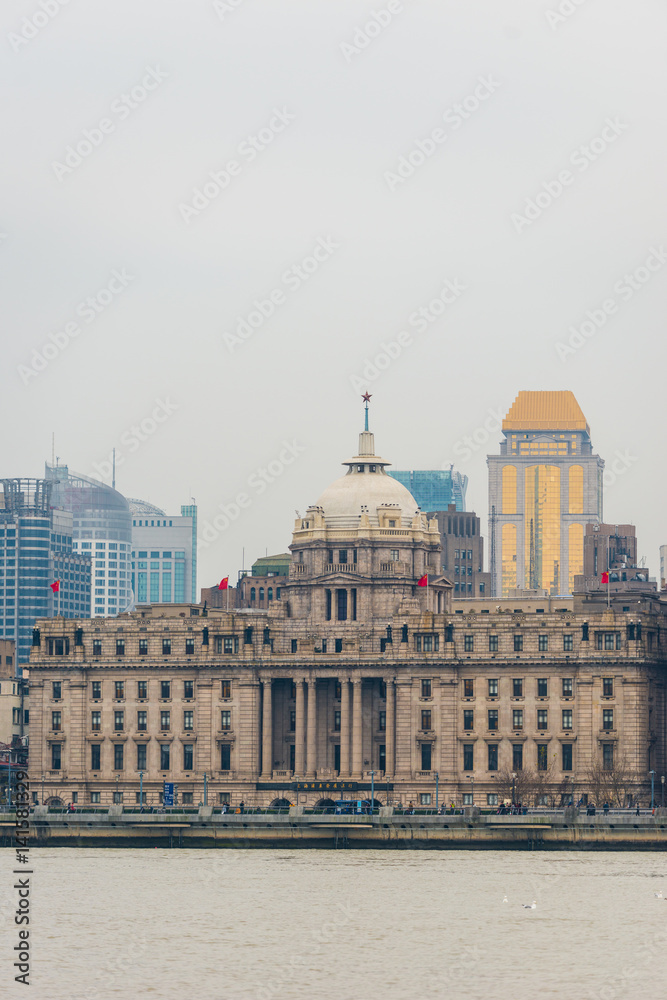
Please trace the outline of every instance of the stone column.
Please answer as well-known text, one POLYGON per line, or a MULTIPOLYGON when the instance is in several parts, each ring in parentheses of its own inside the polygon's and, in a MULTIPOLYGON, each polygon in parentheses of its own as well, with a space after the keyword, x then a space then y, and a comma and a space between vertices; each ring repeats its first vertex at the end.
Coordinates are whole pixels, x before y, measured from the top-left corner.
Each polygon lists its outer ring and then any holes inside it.
POLYGON ((300 778, 304 777, 305 768, 304 751, 304 745, 305 741, 304 736, 304 682, 300 679, 295 680, 296 690, 296 713, 295 736, 295 768, 296 776, 300 778))
POLYGON ((340 777, 349 777, 350 771, 350 700, 349 680, 346 678, 341 681, 341 714, 340 737, 340 777))
POLYGON ((308 688, 307 705, 307 768, 306 773, 308 777, 315 777, 317 769, 316 750, 316 696, 317 686, 315 678, 307 681, 308 688))
POLYGON ((385 762, 386 774, 389 777, 393 776, 395 768, 394 750, 395 746, 395 687, 393 678, 385 680, 386 688, 386 729, 385 740, 386 738, 385 752, 386 764, 385 762))
POLYGON ((353 695, 352 745, 352 777, 357 778, 362 778, 362 706, 361 702, 362 684, 360 678, 355 678, 352 683, 353 695))
POLYGON ((262 776, 268 780, 270 780, 272 773, 273 756, 272 747, 272 679, 263 679, 262 721, 262 776))

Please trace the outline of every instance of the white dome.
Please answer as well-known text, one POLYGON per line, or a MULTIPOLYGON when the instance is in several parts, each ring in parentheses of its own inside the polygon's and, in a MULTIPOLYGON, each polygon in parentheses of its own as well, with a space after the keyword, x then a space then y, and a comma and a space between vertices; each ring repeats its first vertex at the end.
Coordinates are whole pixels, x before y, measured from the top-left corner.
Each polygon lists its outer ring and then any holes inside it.
POLYGON ((320 496, 315 505, 323 509, 326 520, 333 518, 359 518, 363 512, 377 522, 377 507, 389 504, 397 506, 397 516, 411 524, 418 509, 418 503, 404 485, 384 472, 351 472, 334 481, 320 496))

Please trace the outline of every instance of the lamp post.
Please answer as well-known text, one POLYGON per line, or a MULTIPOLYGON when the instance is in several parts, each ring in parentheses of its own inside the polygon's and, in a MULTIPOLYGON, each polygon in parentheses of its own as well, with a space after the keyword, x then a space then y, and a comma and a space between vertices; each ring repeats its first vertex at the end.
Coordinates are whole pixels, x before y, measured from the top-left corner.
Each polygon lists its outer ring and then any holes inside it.
POLYGON ((654 805, 654 784, 655 772, 652 768, 649 772, 651 779, 651 808, 653 811, 654 805))
POLYGON ((515 785, 517 774, 514 772, 511 773, 512 783, 512 796, 511 809, 515 808, 514 807, 515 801, 515 785))
POLYGON ((117 805, 119 801, 119 782, 120 776, 118 773, 116 776, 116 788, 115 799, 117 805))
POLYGON ((665 775, 661 775, 661 807, 664 808, 665 781, 665 775))
POLYGON ((436 784, 436 796, 435 803, 436 813, 438 812, 439 800, 439 774, 436 770, 435 776, 436 784))
POLYGON ((140 785, 140 801, 139 799, 140 808, 143 808, 143 771, 139 771, 140 785))
POLYGON ((471 776, 470 780, 471 782, 471 807, 474 806, 474 777, 471 776))
POLYGON ((370 773, 371 779, 371 797, 370 814, 373 815, 374 799, 374 779, 375 771, 371 769, 370 773))
POLYGON ((207 802, 207 774, 205 771, 203 776, 204 782, 204 803, 205 807, 208 803, 207 802))
POLYGON ((42 772, 41 779, 42 787, 42 791, 41 804, 44 805, 44 788, 45 776, 42 772))

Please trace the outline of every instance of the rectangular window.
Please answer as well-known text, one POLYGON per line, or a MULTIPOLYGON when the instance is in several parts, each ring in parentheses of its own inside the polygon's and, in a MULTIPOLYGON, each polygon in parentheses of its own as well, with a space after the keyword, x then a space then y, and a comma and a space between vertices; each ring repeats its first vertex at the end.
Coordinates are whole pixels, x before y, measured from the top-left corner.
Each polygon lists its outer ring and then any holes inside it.
POLYGON ((162 638, 162 651, 163 655, 169 655, 171 652, 171 638, 162 638))
POLYGON ((431 793, 420 793, 420 806, 427 806, 431 805, 431 800, 432 798, 431 793))
POLYGON ((573 723, 573 713, 571 709, 562 710, 562 726, 563 730, 571 730, 573 723))
POLYGON ((430 679, 421 679, 421 698, 430 698, 432 691, 432 683, 430 679))
POLYGON ((514 771, 520 771, 523 767, 523 744, 513 744, 512 751, 512 766, 514 771))
POLYGON ((61 751, 62 745, 59 743, 53 743, 51 746, 51 770, 61 770, 61 751))
POLYGON ((498 697, 498 679, 488 679, 488 697, 498 697))
POLYGON ((603 770, 608 771, 612 771, 614 766, 614 748, 613 743, 602 743, 603 761, 603 770))
POLYGON ((114 769, 119 770, 123 769, 124 763, 123 764, 124 752, 124 744, 120 743, 121 744, 114 744, 114 769))
MULTIPOLYGON (((290 728, 290 732, 295 732, 296 728, 296 712, 293 708, 290 711, 290 717, 289 722, 290 728)), ((334 726, 336 722, 335 715, 334 715, 334 726)))
POLYGON ((124 655, 125 651, 125 644, 124 639, 116 639, 116 655, 120 656, 124 655))
POLYGON ((51 731, 61 731, 61 720, 62 716, 60 711, 52 711, 51 716, 51 731))
POLYGON ((421 727, 422 731, 431 731, 431 710, 421 710, 421 727))
POLYGON ((147 731, 147 711, 137 711, 137 727, 138 731, 147 731))
POLYGON ((538 651, 543 652, 548 651, 548 635, 540 634, 538 637, 538 651))
POLYGON ((193 655, 195 652, 195 643, 194 638, 186 638, 185 643, 185 651, 186 655, 193 655))
POLYGON ((183 771, 193 771, 193 744, 183 744, 183 771))
POLYGON ((498 652, 498 635, 489 635, 489 652, 498 652))
POLYGON ((548 697, 548 678, 538 678, 537 683, 537 697, 548 697))
POLYGON ((523 634, 514 634, 514 651, 517 652, 523 651, 523 634))
POLYGON ((608 697, 612 697, 614 693, 614 683, 613 678, 605 677, 603 680, 603 696, 608 697))
POLYGON ((296 653, 298 649, 298 640, 296 639, 292 639, 291 642, 291 651, 292 653, 296 653))
POLYGON ((137 681, 137 700, 145 700, 147 697, 147 681, 137 681))
POLYGON ((226 654, 238 653, 239 645, 239 640, 237 636, 225 636, 223 639, 223 652, 226 654))
POLYGON ((473 635, 464 635, 464 652, 474 652, 474 639, 473 635))
POLYGON ((144 656, 148 654, 148 638, 139 638, 139 655, 144 656))
POLYGON ((548 726, 548 710, 544 709, 538 709, 537 714, 537 730, 547 730, 548 726))
POLYGON ((231 744, 223 743, 220 748, 221 754, 221 770, 228 771, 231 769, 231 744))
POLYGON ((114 731, 123 731, 124 727, 124 711, 114 711, 114 731))
POLYGON ((341 725, 341 714, 340 710, 334 710, 333 727, 335 732, 339 732, 341 725))
POLYGON ((93 639, 92 648, 92 656, 102 656, 102 643, 100 639, 93 639))
POLYGON ((95 771, 99 771, 101 768, 101 744, 91 744, 91 770, 95 771))
POLYGON ((565 633, 563 636, 563 650, 570 653, 573 649, 573 637, 572 633, 565 633))
POLYGON ((231 699, 231 681, 227 680, 221 680, 221 699, 231 699))
POLYGON ((614 714, 613 709, 603 709, 603 730, 609 731, 614 729, 614 714))
POLYGON ((432 750, 431 743, 421 743, 421 771, 430 771, 432 763, 432 750))
POLYGON ((52 682, 52 698, 55 700, 60 700, 62 697, 62 693, 61 682, 52 682))
POLYGON ((227 731, 231 729, 231 710, 221 710, 221 731, 227 731))
POLYGON ((523 697, 523 679, 519 678, 513 678, 512 683, 512 691, 513 697, 523 697))
POLYGON ((100 792, 90 791, 90 798, 91 804, 100 804, 100 792))
POLYGON ((101 699, 101 681, 91 681, 91 694, 93 700, 97 700, 101 699))
POLYGON ((101 727, 101 711, 93 711, 91 714, 91 731, 100 731, 101 727))
POLYGON ((473 679, 463 679, 463 696, 467 698, 474 697, 474 683, 473 679))
POLYGON ((194 695, 194 680, 187 680, 183 682, 184 686, 184 691, 183 695, 184 699, 188 700, 193 699, 194 695))
POLYGON ((117 700, 123 700, 125 695, 124 681, 116 681, 114 685, 114 698, 117 700))
POLYGON ((562 678, 562 697, 573 697, 573 678, 562 678))
POLYGON ((488 729, 494 731, 498 729, 498 723, 499 719, 498 714, 498 710, 488 710, 488 729))
POLYGON ((189 731, 193 730, 193 724, 194 714, 192 710, 185 710, 183 716, 184 717, 183 728, 185 731, 189 731))
POLYGON ((464 730, 472 730, 474 727, 474 714, 473 710, 463 710, 463 726, 464 730))
POLYGON ((519 730, 523 729, 523 710, 519 709, 514 709, 512 713, 513 723, 513 730, 519 730))
POLYGON ((472 771, 474 767, 474 744, 463 744, 463 771, 472 771))
POLYGON ((170 769, 170 744, 166 743, 167 744, 160 744, 160 768, 162 771, 166 771, 170 769))
POLYGON ((170 699, 171 695, 170 681, 160 681, 160 699, 165 700, 170 699))
POLYGON ((386 731, 386 710, 380 710, 378 720, 378 729, 383 732, 386 731))
POLYGON ((548 764, 548 744, 543 744, 541 743, 537 745, 537 771, 546 771, 548 764))
POLYGON ((488 771, 498 771, 498 744, 487 744, 488 762, 488 771))
POLYGON ((562 744, 562 771, 570 771, 573 769, 573 765, 572 744, 562 744))
POLYGON ((162 731, 168 731, 170 728, 170 710, 162 710, 160 713, 160 727, 162 731))

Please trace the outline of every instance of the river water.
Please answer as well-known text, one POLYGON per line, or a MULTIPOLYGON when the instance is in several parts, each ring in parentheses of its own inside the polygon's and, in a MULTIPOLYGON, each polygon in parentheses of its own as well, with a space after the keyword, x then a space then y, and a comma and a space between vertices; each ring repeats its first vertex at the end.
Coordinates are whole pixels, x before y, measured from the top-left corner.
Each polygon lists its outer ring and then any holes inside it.
POLYGON ((32 990, 13 982, 11 950, 18 937, 6 902, 11 896, 14 851, 2 851, 2 998, 27 995, 40 1000, 109 1000, 146 997, 150 1000, 294 1000, 414 1000, 456 997, 479 1000, 657 998, 667 997, 667 899, 654 899, 655 890, 667 897, 667 854, 655 853, 413 851, 32 849, 32 990), (522 908, 535 899, 537 909, 522 908))

